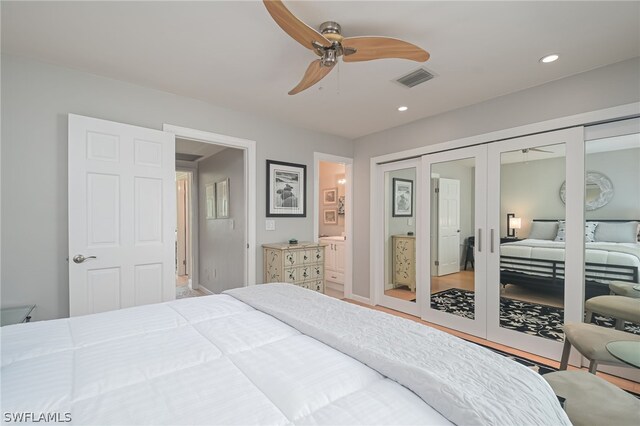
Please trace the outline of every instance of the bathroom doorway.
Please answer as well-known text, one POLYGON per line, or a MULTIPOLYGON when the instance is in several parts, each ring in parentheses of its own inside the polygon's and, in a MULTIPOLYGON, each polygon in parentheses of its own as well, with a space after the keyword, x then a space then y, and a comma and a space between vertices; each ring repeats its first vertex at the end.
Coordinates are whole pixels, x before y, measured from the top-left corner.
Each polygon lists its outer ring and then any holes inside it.
POLYGON ((314 218, 315 240, 325 245, 325 294, 339 299, 352 297, 352 207, 352 159, 319 153, 314 153, 314 198, 316 205, 314 212, 314 218))

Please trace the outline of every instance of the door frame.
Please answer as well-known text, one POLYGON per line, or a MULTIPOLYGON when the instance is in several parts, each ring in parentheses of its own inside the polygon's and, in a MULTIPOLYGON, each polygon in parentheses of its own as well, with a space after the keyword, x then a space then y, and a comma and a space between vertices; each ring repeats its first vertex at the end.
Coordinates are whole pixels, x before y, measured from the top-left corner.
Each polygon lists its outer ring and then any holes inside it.
MULTIPOLYGON (((245 234, 245 245, 247 249, 247 255, 245 261, 245 286, 256 285, 256 263, 257 251, 256 236, 257 214, 256 207, 257 185, 257 165, 256 142, 251 140, 178 126, 164 123, 163 131, 173 133, 176 138, 182 138, 244 150, 245 206, 245 221, 246 225, 245 234)), ((197 244, 197 239, 192 237, 192 244, 197 244)), ((193 266, 195 271, 197 262, 194 258, 193 266)), ((196 252, 192 249, 194 256, 196 252)))
POLYGON ((353 181, 353 158, 318 152, 314 152, 314 166, 313 205, 318 207, 313 209, 313 224, 314 240, 317 244, 319 240, 319 229, 320 205, 318 205, 320 194, 320 161, 324 162, 341 163, 345 165, 345 238, 345 267, 344 298, 350 299, 353 298, 352 286, 353 282, 353 181))
POLYGON ((191 287, 194 291, 200 288, 199 279, 199 246, 198 242, 199 228, 198 214, 199 210, 199 205, 198 194, 199 188, 197 180, 198 164, 186 161, 176 160, 176 171, 189 172, 191 176, 190 191, 190 203, 189 208, 190 212, 190 238, 191 246, 190 250, 191 272, 190 278, 191 282, 191 287))

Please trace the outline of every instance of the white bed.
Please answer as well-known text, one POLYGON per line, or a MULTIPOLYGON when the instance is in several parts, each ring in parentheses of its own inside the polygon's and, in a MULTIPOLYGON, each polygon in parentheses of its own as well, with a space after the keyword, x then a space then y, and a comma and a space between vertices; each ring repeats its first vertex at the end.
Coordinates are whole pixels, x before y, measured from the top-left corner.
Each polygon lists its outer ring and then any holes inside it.
POLYGON ((488 350, 408 320, 353 305, 286 284, 268 284, 233 290, 227 294, 188 299, 80 317, 10 326, 0 328, 2 348, 2 401, 3 422, 11 415, 33 420, 54 416, 61 420, 71 418, 71 424, 464 424, 570 424, 547 383, 536 373, 488 350))

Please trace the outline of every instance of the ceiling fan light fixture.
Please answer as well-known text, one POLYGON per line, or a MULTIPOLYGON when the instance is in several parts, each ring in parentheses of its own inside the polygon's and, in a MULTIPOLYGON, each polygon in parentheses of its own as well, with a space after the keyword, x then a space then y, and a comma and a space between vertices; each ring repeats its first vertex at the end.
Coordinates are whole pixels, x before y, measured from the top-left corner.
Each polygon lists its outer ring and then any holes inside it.
POLYGON ((555 61, 560 58, 558 54, 551 54, 546 56, 545 56, 540 59, 539 62, 544 63, 550 63, 555 61))
POLYGON ((397 108, 399 110, 397 111, 403 112, 408 110, 408 107, 406 106, 401 106, 397 108))

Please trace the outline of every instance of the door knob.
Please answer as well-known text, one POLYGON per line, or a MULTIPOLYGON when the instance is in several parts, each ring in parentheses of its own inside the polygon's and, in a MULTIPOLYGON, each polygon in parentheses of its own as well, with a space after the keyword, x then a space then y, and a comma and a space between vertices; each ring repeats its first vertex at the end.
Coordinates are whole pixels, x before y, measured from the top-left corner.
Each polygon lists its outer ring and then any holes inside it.
POLYGON ((85 260, 90 259, 96 259, 96 256, 90 256, 86 257, 83 255, 79 254, 73 257, 73 261, 78 264, 83 263, 85 260))

